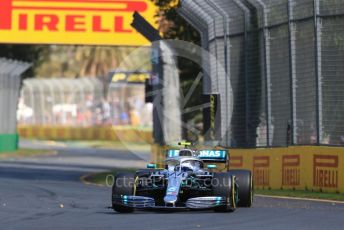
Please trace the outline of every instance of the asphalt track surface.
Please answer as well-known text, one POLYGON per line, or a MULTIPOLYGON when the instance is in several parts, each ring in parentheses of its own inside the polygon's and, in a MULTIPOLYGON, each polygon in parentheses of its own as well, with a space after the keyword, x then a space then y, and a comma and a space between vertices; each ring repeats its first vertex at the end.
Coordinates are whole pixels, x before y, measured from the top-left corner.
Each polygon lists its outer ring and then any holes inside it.
POLYGON ((119 214, 109 209, 111 188, 83 184, 80 180, 80 176, 88 172, 100 171, 109 169, 112 165, 105 165, 104 159, 111 163, 114 159, 134 161, 138 164, 145 164, 136 154, 127 152, 93 149, 64 148, 59 150, 59 154, 55 156, 50 156, 34 159, 9 160, 0 162, 0 229, 141 229, 162 229, 166 230, 173 229, 269 229, 277 230, 282 229, 308 229, 312 230, 323 229, 344 229, 344 204, 289 200, 271 198, 255 197, 253 208, 240 208, 233 213, 215 213, 211 211, 193 212, 160 213, 138 211, 132 214, 119 214), (81 163, 76 162, 76 155, 81 163))

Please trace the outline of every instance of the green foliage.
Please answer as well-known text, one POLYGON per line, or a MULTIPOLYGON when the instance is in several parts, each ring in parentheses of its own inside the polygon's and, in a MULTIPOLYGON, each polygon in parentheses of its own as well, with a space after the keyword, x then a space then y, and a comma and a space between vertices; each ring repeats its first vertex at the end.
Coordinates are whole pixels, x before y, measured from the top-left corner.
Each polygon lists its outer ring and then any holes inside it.
POLYGON ((178 1, 174 0, 152 0, 159 8, 160 12, 155 16, 164 18, 160 27, 163 33, 163 37, 166 39, 176 39, 188 41, 193 42, 199 45, 200 39, 198 32, 189 24, 181 17, 179 15, 176 10, 178 1), (167 20, 169 27, 164 31, 164 26, 167 20))
POLYGON ((140 50, 135 57, 131 56, 130 61, 125 58, 135 50, 136 50, 136 47, 126 47, 94 46, 57 46, 53 45, 49 47, 49 54, 45 58, 45 62, 36 69, 36 76, 45 78, 50 77, 69 77, 69 78, 90 76, 88 77, 98 77, 104 80, 104 83, 108 81, 107 76, 109 71, 115 69, 119 66, 128 70, 150 70, 149 48, 140 50))
POLYGON ((17 45, 0 45, 0 57, 3 57, 16 60, 28 62, 33 64, 33 68, 32 68, 26 72, 23 76, 24 78, 33 76, 34 74, 34 69, 40 65, 44 60, 44 54, 48 52, 49 48, 49 46, 37 45, 19 45, 15 44, 17 45))

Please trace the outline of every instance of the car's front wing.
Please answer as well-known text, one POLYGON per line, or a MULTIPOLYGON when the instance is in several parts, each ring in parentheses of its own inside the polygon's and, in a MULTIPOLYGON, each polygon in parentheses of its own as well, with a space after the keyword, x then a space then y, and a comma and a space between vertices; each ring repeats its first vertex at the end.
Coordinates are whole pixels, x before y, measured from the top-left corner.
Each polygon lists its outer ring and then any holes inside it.
POLYGON ((141 196, 127 196, 125 195, 120 197, 113 197, 113 204, 123 206, 130 207, 136 209, 154 210, 159 211, 157 210, 166 211, 177 211, 196 210, 200 210, 215 209, 219 207, 226 206, 227 204, 225 197, 201 197, 191 198, 187 200, 184 206, 156 206, 153 198, 141 196))

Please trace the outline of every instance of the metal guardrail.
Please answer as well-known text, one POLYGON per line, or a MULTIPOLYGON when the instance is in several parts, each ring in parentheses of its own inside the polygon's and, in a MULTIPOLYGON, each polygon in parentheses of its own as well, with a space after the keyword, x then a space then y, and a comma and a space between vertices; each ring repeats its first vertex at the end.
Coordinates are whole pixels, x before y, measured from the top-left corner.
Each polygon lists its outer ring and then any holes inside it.
POLYGON ((35 78, 24 80, 17 113, 18 124, 32 126, 58 126, 77 127, 108 126, 123 126, 146 127, 152 127, 151 107, 145 103, 145 87, 143 82, 128 82, 120 77, 124 76, 134 77, 135 74, 128 72, 117 72, 120 80, 112 82, 107 90, 107 95, 104 95, 104 87, 102 82, 98 79, 94 77, 86 77, 74 79, 64 78, 51 78, 47 79, 35 78))
POLYGON ((222 99, 221 103, 222 127, 227 127, 227 131, 222 129, 223 145, 230 147, 254 147, 300 145, 344 145, 344 83, 343 79, 344 45, 344 5, 341 0, 236 0, 182 0, 180 6, 179 13, 183 17, 200 32, 203 48, 216 57, 217 62, 225 66, 225 74, 218 70, 217 63, 213 63, 209 57, 203 58, 203 67, 205 72, 210 69, 209 81, 211 88, 204 87, 204 93, 220 93, 222 99), (233 95, 229 94, 232 89, 233 95))
MULTIPOLYGON (((18 115, 18 123, 24 125, 59 125, 82 126, 88 126, 103 122, 103 117, 101 109, 103 105, 104 97, 103 93, 104 89, 102 82, 96 78, 81 78, 77 79, 55 78, 44 79, 36 78, 24 80, 19 102, 18 115)), ((115 91, 116 89, 109 88, 109 92, 115 91)))

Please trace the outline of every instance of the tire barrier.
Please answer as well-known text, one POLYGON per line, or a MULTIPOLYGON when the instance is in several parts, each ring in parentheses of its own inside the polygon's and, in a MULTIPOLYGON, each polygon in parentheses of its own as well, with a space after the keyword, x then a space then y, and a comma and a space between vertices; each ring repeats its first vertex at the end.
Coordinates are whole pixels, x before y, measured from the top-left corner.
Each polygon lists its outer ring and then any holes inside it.
POLYGON ((116 141, 133 142, 153 144, 152 131, 143 129, 143 130, 137 128, 129 127, 82 127, 44 126, 18 126, 18 132, 20 137, 32 139, 51 140, 69 141, 78 140, 97 140, 116 141))
MULTIPOLYGON (((344 193, 344 148, 336 147, 314 146, 293 146, 295 147, 281 148, 243 149, 230 149, 230 169, 247 169, 252 171, 253 175, 254 187, 260 189, 284 189, 309 190, 327 192, 339 192, 344 193)), ((165 154, 168 147, 153 145, 152 150, 152 162, 162 162, 165 158, 165 154)))

